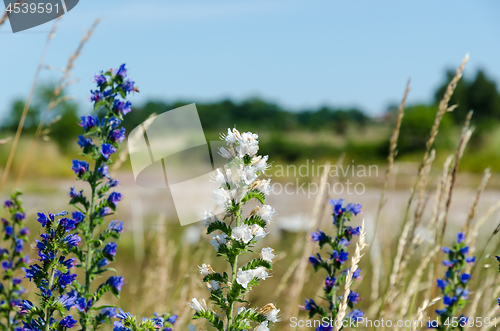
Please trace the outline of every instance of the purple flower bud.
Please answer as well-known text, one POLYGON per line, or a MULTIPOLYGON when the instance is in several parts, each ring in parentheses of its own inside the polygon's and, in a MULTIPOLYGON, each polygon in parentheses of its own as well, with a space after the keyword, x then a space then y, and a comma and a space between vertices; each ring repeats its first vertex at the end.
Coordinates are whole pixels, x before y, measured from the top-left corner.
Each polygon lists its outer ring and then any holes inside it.
POLYGON ((117 244, 114 242, 108 242, 103 250, 103 253, 108 256, 112 257, 116 256, 117 250, 117 244))

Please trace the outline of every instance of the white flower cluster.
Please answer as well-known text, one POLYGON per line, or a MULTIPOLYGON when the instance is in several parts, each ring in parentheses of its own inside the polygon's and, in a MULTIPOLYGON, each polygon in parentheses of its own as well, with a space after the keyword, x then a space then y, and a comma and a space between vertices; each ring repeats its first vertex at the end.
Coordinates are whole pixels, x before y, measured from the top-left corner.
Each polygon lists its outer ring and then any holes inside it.
MULTIPOLYGON (((256 155, 259 149, 258 135, 249 132, 241 133, 237 129, 229 130, 227 135, 221 135, 222 139, 226 141, 227 146, 219 149, 220 155, 227 159, 227 165, 218 169, 212 178, 213 182, 219 184, 219 188, 214 191, 215 201, 226 213, 222 221, 210 211, 204 213, 205 226, 210 227, 212 223, 217 223, 216 229, 208 232, 213 234, 210 243, 219 253, 222 246, 226 247, 221 255, 236 254, 235 262, 239 253, 232 253, 231 248, 238 247, 251 247, 267 235, 266 229, 276 213, 272 207, 266 204, 256 207, 245 217, 241 215, 243 206, 251 197, 263 202, 263 197, 271 192, 270 179, 258 179, 268 168, 268 156, 256 155), (236 221, 231 229, 224 228, 224 226, 230 226, 236 221), (224 222, 229 215, 230 222, 224 222), (221 233, 211 233, 217 231, 221 233), (218 222, 226 224, 222 225, 218 222)), ((231 265, 232 275, 229 280, 220 281, 210 280, 205 283, 207 289, 211 291, 213 295, 220 296, 224 288, 231 289, 237 283, 244 289, 242 296, 257 280, 264 280, 270 276, 270 271, 266 267, 266 263, 271 263, 275 255, 272 248, 266 247, 261 249, 260 260, 255 258, 256 263, 253 269, 244 270, 236 264, 231 265)), ((258 325, 254 330, 263 331, 268 331, 269 322, 275 323, 279 321, 278 316, 279 310, 272 304, 268 304, 258 311, 252 310, 255 314, 260 314, 266 317, 266 321, 258 325)), ((194 299, 187 305, 199 312, 207 309, 205 302, 194 299)), ((205 277, 216 273, 210 265, 203 264, 199 268, 200 273, 205 277)), ((232 302, 229 309, 224 314, 232 317, 232 302)), ((247 308, 241 307, 237 310, 238 314, 245 312, 247 308)), ((218 280, 220 276, 212 275, 218 280)), ((228 322, 235 320, 228 318, 228 322)))

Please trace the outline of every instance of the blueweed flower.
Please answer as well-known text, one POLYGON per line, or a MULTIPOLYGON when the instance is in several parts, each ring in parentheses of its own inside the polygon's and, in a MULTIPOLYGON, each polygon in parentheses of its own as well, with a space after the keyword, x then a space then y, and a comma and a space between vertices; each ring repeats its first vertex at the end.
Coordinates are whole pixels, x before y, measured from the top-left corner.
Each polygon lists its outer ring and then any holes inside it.
POLYGON ((102 156, 106 159, 109 159, 110 155, 116 152, 116 148, 112 145, 107 143, 103 143, 101 146, 100 152, 102 156))
POLYGON ((205 318, 210 324, 218 330, 246 330, 252 328, 251 323, 256 323, 259 330, 267 330, 268 323, 275 323, 279 321, 278 315, 280 311, 271 303, 266 305, 259 310, 240 306, 235 313, 234 302, 245 302, 245 295, 262 280, 266 279, 272 269, 272 260, 275 255, 271 247, 262 248, 260 256, 242 266, 238 266, 238 257, 245 252, 250 250, 267 234, 266 229, 275 212, 273 208, 265 203, 265 196, 271 192, 270 181, 258 178, 267 168, 268 157, 257 156, 259 147, 257 135, 249 132, 241 133, 235 129, 228 129, 228 134, 220 136, 226 142, 226 146, 219 149, 219 153, 229 161, 226 165, 218 169, 214 175, 213 181, 218 184, 218 188, 214 191, 216 203, 225 210, 228 218, 233 220, 231 224, 225 222, 209 211, 205 213, 205 223, 207 227, 207 234, 212 235, 210 243, 216 250, 218 256, 224 256, 229 263, 230 270, 229 274, 216 272, 208 265, 204 264, 200 267, 200 273, 204 276, 203 281, 210 292, 210 300, 223 311, 223 315, 216 314, 208 308, 204 300, 193 299, 188 304, 195 312, 193 319, 205 318), (256 207, 246 216, 242 215, 242 207, 253 198, 262 204, 256 207))
POLYGON ((97 115, 92 116, 90 115, 86 116, 82 116, 81 118, 81 122, 79 124, 86 132, 95 127, 99 125, 99 120, 97 116, 97 115))
MULTIPOLYGON (((349 257, 347 247, 354 236, 360 236, 360 227, 355 227, 345 224, 351 221, 353 217, 361 213, 361 204, 350 203, 344 206, 344 199, 332 200, 330 202, 332 209, 333 223, 335 226, 334 235, 330 236, 320 230, 312 234, 313 240, 318 243, 320 249, 328 246, 328 258, 324 258, 319 252, 309 258, 309 262, 313 265, 315 271, 324 270, 326 274, 325 282, 321 298, 326 301, 326 307, 316 303, 311 299, 306 300, 305 305, 300 307, 308 311, 310 319, 319 314, 319 320, 327 319, 335 320, 343 299, 342 295, 337 294, 343 294, 345 281, 350 268, 343 268, 349 257)), ((360 297, 358 293, 351 291, 347 298, 347 304, 351 308, 360 301, 360 297)), ((363 316, 363 312, 358 309, 350 311, 346 316, 345 319, 357 319, 363 316)), ((355 279, 361 279, 361 269, 356 269, 352 276, 355 279)), ((331 325, 323 325, 315 330, 332 330, 331 325)))
POLYGON ((8 242, 7 248, 0 248, 0 255, 1 265, 3 272, 3 283, 0 284, 0 300, 1 304, 0 315, 0 323, 5 330, 14 330, 22 327, 22 321, 24 313, 18 307, 22 302, 22 294, 26 292, 21 285, 22 279, 13 276, 21 269, 27 266, 26 261, 29 257, 24 254, 25 243, 28 239, 29 231, 22 225, 25 219, 25 215, 22 202, 20 198, 21 192, 16 190, 4 203, 4 207, 7 209, 8 219, 2 218, 3 229, 5 234, 4 240, 8 242))
POLYGON ((107 243, 103 251, 105 255, 110 256, 108 257, 113 257, 116 255, 117 251, 117 244, 113 242, 108 242, 110 243, 107 243))
POLYGON ((438 321, 432 321, 429 327, 439 330, 462 330, 467 322, 467 317, 463 316, 457 316, 465 305, 469 297, 469 291, 467 288, 471 275, 465 272, 466 266, 474 262, 475 258, 467 256, 469 249, 465 244, 465 235, 462 233, 457 233, 457 241, 451 248, 443 247, 442 251, 448 255, 448 259, 442 262, 447 269, 445 274, 445 278, 437 280, 437 287, 440 288, 443 294, 443 300, 444 308, 436 310, 438 317, 438 321), (459 324, 450 322, 454 319, 458 320, 459 324))
POLYGON ((73 164, 71 168, 78 176, 78 177, 82 177, 89 169, 89 164, 86 162, 85 161, 73 160, 73 164))
POLYGON ((63 212, 55 214, 49 213, 48 216, 42 213, 38 213, 38 219, 46 232, 40 235, 42 240, 37 240, 37 249, 41 264, 33 264, 27 268, 23 268, 26 278, 35 283, 42 299, 37 307, 27 300, 20 303, 22 311, 29 316, 28 320, 24 321, 25 327, 31 330, 35 330, 40 326, 51 328, 57 328, 64 330, 75 326, 76 320, 65 312, 75 305, 76 296, 66 293, 67 288, 76 280, 76 274, 70 272, 75 264, 75 258, 65 259, 65 256, 81 241, 77 234, 67 234, 66 224, 68 219, 64 217, 68 213, 63 212), (60 322, 53 318, 55 310, 59 312, 62 316, 60 322))

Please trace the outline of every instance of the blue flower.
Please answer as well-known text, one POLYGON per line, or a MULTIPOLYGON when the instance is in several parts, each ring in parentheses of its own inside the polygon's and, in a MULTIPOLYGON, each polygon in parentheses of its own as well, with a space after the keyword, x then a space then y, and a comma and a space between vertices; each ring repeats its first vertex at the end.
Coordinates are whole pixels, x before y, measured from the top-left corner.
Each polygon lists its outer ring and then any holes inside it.
POLYGON ((351 304, 356 304, 360 299, 359 294, 355 292, 350 292, 348 296, 348 302, 353 303, 351 304))
POLYGON ((114 129, 118 127, 122 122, 121 120, 113 116, 108 120, 108 125, 110 125, 111 129, 114 129))
POLYGON ((12 236, 13 234, 13 228, 10 226, 6 226, 5 228, 5 232, 8 237, 12 236))
POLYGON ((107 307, 109 308, 105 308, 101 309, 100 313, 105 317, 111 318, 116 316, 116 308, 112 307, 107 307))
POLYGON ((443 303, 448 306, 453 304, 454 303, 458 300, 456 296, 451 297, 445 296, 443 300, 443 303))
POLYGON ((61 273, 58 269, 57 271, 56 269, 55 276, 58 277, 58 284, 63 288, 70 284, 75 280, 77 275, 75 274, 71 274, 69 271, 65 273, 61 273))
POLYGON ((122 197, 121 193, 117 192, 113 192, 109 195, 108 200, 108 201, 113 207, 117 207, 116 206, 119 201, 121 201, 122 197))
POLYGON ((122 64, 119 68, 120 69, 117 69, 116 75, 121 76, 123 78, 125 78, 127 75, 127 69, 125 68, 126 64, 122 64))
POLYGON ((59 263, 64 266, 68 269, 70 269, 74 267, 76 263, 76 259, 74 258, 70 258, 65 260, 65 256, 60 256, 59 259, 59 263))
POLYGON ((128 114, 131 110, 131 107, 132 105, 130 101, 124 101, 116 99, 115 99, 113 107, 113 110, 120 114, 124 115, 128 114))
POLYGON ((104 254, 105 254, 112 257, 116 256, 117 250, 117 244, 114 242, 108 242, 103 250, 104 254))
POLYGON ((2 263, 2 267, 4 270, 8 270, 12 268, 12 263, 9 261, 3 261, 2 263))
POLYGON ((90 93, 91 92, 90 100, 93 102, 97 102, 96 103, 103 99, 104 97, 103 93, 98 90, 92 91, 91 89, 90 93))
POLYGON ((462 247, 460 250, 460 253, 464 255, 465 255, 469 252, 469 248, 468 246, 464 246, 466 247, 462 247))
POLYGON ((312 237, 313 241, 317 242, 320 241, 320 242, 326 239, 327 237, 327 236, 323 231, 319 230, 317 231, 319 232, 314 232, 312 233, 312 237))
POLYGON ((101 146, 100 151, 101 155, 106 159, 109 159, 110 155, 116 152, 116 148, 112 145, 107 143, 103 143, 101 146))
POLYGON ((100 178, 104 177, 108 177, 109 175, 109 169, 108 165, 104 164, 98 168, 97 171, 98 174, 100 178))
POLYGON ((325 282, 325 284, 326 288, 330 289, 334 286, 336 282, 336 278, 334 277, 326 277, 325 282))
POLYGON ((465 284, 471 277, 471 275, 466 273, 463 273, 460 278, 460 281, 465 284))
POLYGON ((361 211, 362 205, 360 204, 349 203, 348 205, 347 203, 346 210, 348 212, 352 212, 356 217, 361 211))
POLYGON ((19 306, 20 310, 21 313, 24 314, 31 310, 34 306, 32 302, 28 300, 22 300, 18 306, 19 306))
POLYGON ((77 224, 81 223, 85 218, 86 217, 82 212, 78 211, 74 211, 72 214, 72 218, 75 222, 77 224))
POLYGON ((73 173, 77 174, 79 178, 80 177, 89 169, 89 164, 86 162, 85 161, 74 160, 72 161, 72 165, 71 169, 75 172, 73 173))
POLYGON ((110 188, 112 188, 118 186, 119 182, 118 180, 114 180, 112 179, 108 181, 107 184, 110 188))
POLYGON ((128 312, 125 313, 120 307, 119 312, 116 316, 118 318, 122 320, 126 319, 130 317, 132 317, 130 313, 128 312))
POLYGON ((86 138, 82 135, 80 135, 78 136, 78 140, 77 142, 80 147, 83 148, 90 146, 93 146, 93 142, 91 138, 86 138))
POLYGON ((447 285, 447 282, 441 279, 438 279, 437 282, 437 286, 443 290, 444 290, 447 285))
POLYGON ((75 302, 77 298, 77 297, 76 293, 68 293, 70 294, 65 294, 59 297, 57 300, 58 301, 68 310, 74 306, 75 306, 75 302))
POLYGON ((360 234, 361 227, 360 229, 360 227, 352 228, 351 226, 347 226, 345 227, 346 229, 346 233, 347 233, 354 236, 359 236, 360 234))
POLYGON ((119 292, 124 284, 124 280, 123 277, 119 276, 110 276, 106 282, 107 285, 109 285, 119 292))
POLYGON ((18 222, 24 220, 25 218, 25 214, 20 212, 16 212, 14 216, 16 222, 17 220, 18 222))
POLYGON ((117 220, 114 220, 110 222, 108 226, 108 230, 118 233, 124 232, 123 231, 123 224, 122 220, 121 222, 117 220))
POLYGON ((36 278, 43 272, 41 268, 36 264, 32 265, 30 265, 29 268, 22 268, 22 269, 25 273, 25 277, 29 279, 30 281, 34 278, 36 278))
POLYGON ((112 212, 111 208, 107 207, 103 207, 103 208, 99 210, 98 215, 99 217, 103 217, 112 213, 112 212))
POLYGON ((353 274, 353 279, 357 279, 360 278, 361 269, 357 269, 353 274))
POLYGON ((28 228, 26 227, 25 227, 21 229, 19 233, 22 236, 28 236, 29 234, 30 233, 28 228))
POLYGON ((70 194, 69 192, 71 198, 79 198, 83 197, 83 190, 82 190, 79 192, 76 191, 74 187, 71 187, 70 192, 70 194))
POLYGON ((364 313, 359 309, 355 309, 357 310, 353 310, 346 315, 346 316, 348 319, 357 320, 361 319, 364 315, 364 313))
POLYGON ((86 132, 99 124, 99 120, 97 116, 95 115, 93 116, 89 115, 87 116, 83 116, 81 117, 81 121, 79 124, 86 132))
POLYGON ((63 240, 69 247, 70 248, 74 247, 80 244, 81 240, 81 239, 78 235, 74 234, 68 234, 63 240))
MULTIPOLYGON (((128 79, 122 84, 122 88, 127 92, 131 92, 135 90, 134 83, 135 85, 135 82, 129 79, 128 79)), ((126 113, 123 114, 126 115, 126 113)))
POLYGON ((333 207, 333 211, 335 215, 338 215, 344 212, 344 209, 342 208, 343 202, 344 204, 344 199, 337 199, 339 200, 330 199, 329 201, 330 203, 333 207))
POLYGON ((82 297, 78 297, 76 300, 76 309, 82 312, 88 312, 92 306, 92 301, 91 299, 85 300, 86 299, 82 297))
POLYGON ((177 319, 178 319, 178 316, 176 315, 172 315, 167 319, 167 323, 168 322, 172 324, 175 324, 177 319))
POLYGON ((102 268, 103 267, 109 264, 110 263, 109 260, 105 259, 107 258, 103 258, 98 261, 98 266, 102 268))
POLYGON ((443 260, 442 263, 444 266, 449 267, 453 267, 453 262, 447 260, 443 260))
POLYGON ((304 309, 309 311, 317 308, 317 305, 313 299, 307 299, 309 300, 305 300, 305 305, 303 306, 306 308, 304 309))
POLYGON ((4 202, 4 206, 7 208, 10 208, 14 206, 13 202, 9 200, 7 200, 4 202))
POLYGON ((75 326, 77 321, 70 315, 69 315, 65 317, 59 322, 59 325, 65 328, 71 328, 75 326))
POLYGON ((111 141, 116 142, 120 142, 121 144, 125 138, 125 132, 126 132, 125 128, 121 127, 120 129, 117 129, 110 132, 109 137, 111 141))
POLYGON ((332 259, 338 262, 340 262, 340 264, 342 264, 346 262, 348 258, 348 252, 347 252, 342 249, 341 250, 339 253, 337 250, 334 250, 331 256, 332 259))
POLYGON ((500 298, 499 299, 498 297, 497 302, 500 307, 500 298))
POLYGON ((151 319, 151 321, 155 324, 155 328, 158 329, 162 327, 163 327, 164 323, 164 318, 160 316, 158 316, 151 319))
POLYGON ((459 244, 465 240, 465 236, 464 234, 460 232, 460 233, 457 234, 457 241, 459 244))
POLYGON ((115 320, 114 325, 113 331, 130 331, 130 329, 122 325, 124 324, 120 323, 122 322, 116 321, 115 320))
POLYGON ((452 251, 450 249, 446 247, 443 247, 441 248, 442 252, 443 252, 447 254, 448 254, 452 251))
POLYGON ((18 238, 16 238, 15 241, 15 252, 20 253, 23 249, 24 245, 24 241, 22 239, 18 238))
POLYGON ((330 324, 326 324, 322 323, 319 327, 314 330, 319 331, 333 331, 333 329, 331 325, 330 324))
POLYGON ((94 82, 99 86, 101 86, 107 83, 107 79, 104 75, 100 74, 101 75, 95 75, 94 78, 94 82))
POLYGON ((472 257, 466 257, 466 259, 465 259, 467 263, 472 264, 476 261, 476 257, 474 256, 472 257))
POLYGON ((318 252, 317 257, 317 258, 313 255, 312 254, 309 258, 309 262, 315 267, 317 267, 322 261, 322 259, 318 252))

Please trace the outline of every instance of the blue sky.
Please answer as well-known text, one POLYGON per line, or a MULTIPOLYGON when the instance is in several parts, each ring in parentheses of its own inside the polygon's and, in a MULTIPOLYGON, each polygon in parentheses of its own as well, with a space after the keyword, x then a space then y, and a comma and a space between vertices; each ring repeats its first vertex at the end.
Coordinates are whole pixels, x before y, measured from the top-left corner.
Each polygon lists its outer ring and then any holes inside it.
MULTIPOLYGON (((148 98, 164 99, 215 100, 226 97, 238 100, 251 96, 259 96, 279 103, 293 110, 325 104, 336 106, 357 106, 373 114, 379 114, 390 102, 399 102, 408 78, 413 78, 409 102, 429 101, 437 85, 442 82, 445 68, 456 67, 467 52, 472 56, 465 73, 472 75, 477 68, 485 68, 491 77, 500 82, 500 23, 498 19, 500 1, 421 0, 412 2, 391 0, 325 1, 263 0, 249 1, 229 0, 193 1, 128 0, 82 1, 72 11, 65 15, 47 54, 46 63, 61 69, 85 31, 98 16, 103 19, 75 65, 74 77, 80 80, 70 88, 70 93, 83 105, 92 86, 91 78, 94 73, 126 62, 142 94, 134 98, 137 104, 148 98)), ((22 33, 12 34, 8 23, 0 28, 0 43, 2 52, 0 115, 5 113, 14 97, 26 96, 51 22, 22 33)), ((46 71, 41 77, 41 82, 55 80, 59 73, 46 71)))

